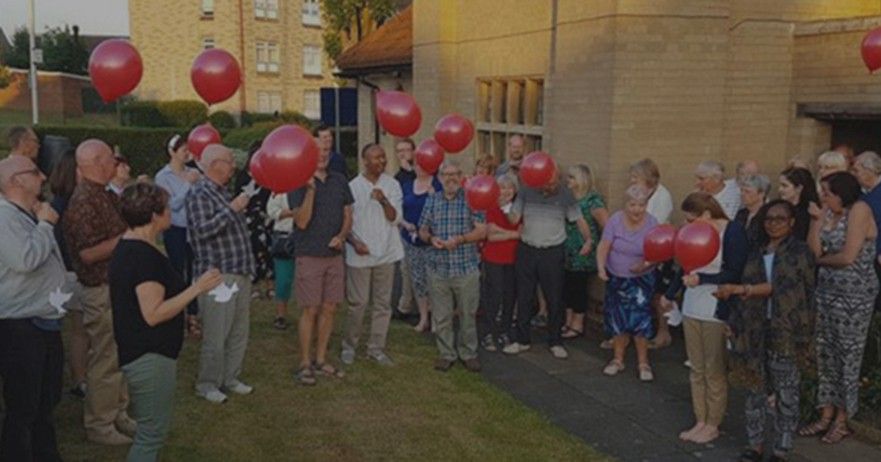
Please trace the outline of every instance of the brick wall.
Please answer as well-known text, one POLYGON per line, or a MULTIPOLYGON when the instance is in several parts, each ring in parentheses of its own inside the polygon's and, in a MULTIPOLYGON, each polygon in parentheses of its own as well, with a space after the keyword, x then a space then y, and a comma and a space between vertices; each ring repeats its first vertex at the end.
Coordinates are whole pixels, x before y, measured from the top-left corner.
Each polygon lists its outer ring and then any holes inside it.
MULTIPOLYGON (((69 117, 79 117, 83 115, 82 90, 91 86, 87 78, 58 73, 46 72, 38 72, 38 100, 41 113, 69 117)), ((12 82, 6 89, 0 89, 0 109, 6 109, 20 111, 31 111, 31 96, 27 71, 12 71, 12 82)))

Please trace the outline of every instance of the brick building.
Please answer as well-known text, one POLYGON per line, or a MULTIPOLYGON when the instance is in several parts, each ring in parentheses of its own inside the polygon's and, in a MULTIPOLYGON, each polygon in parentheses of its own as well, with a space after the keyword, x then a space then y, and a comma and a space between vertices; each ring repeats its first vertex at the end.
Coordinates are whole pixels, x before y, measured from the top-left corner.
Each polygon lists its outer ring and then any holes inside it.
MULTIPOLYGON (((97 98, 89 77, 59 72, 38 71, 38 94, 40 111, 41 115, 50 115, 65 118, 73 118, 82 117, 84 113, 84 101, 85 93, 93 94, 97 98)), ((23 112, 31 112, 31 94, 28 80, 29 72, 25 70, 10 69, 12 79, 8 87, 0 89, 0 110, 9 110, 23 112)))
POLYGON ((228 100, 211 108, 238 113, 242 111, 269 113, 291 110, 300 112, 312 118, 320 117, 320 87, 332 85, 330 64, 324 54, 319 0, 129 0, 130 29, 131 39, 141 54, 144 62, 144 76, 135 94, 142 99, 170 100, 175 99, 199 99, 190 82, 190 68, 195 57, 204 49, 215 47, 224 49, 235 56, 243 70, 243 83, 238 93, 228 100))
MULTIPOLYGON (((813 156, 837 142, 850 142, 856 149, 881 148, 877 120, 881 112, 881 77, 869 76, 860 59, 859 44, 866 31, 881 24, 881 2, 864 0, 810 0, 788 1, 734 0, 415 0, 412 9, 412 90, 424 113, 419 139, 430 136, 436 119, 449 112, 459 112, 474 120, 479 132, 465 156, 486 152, 501 157, 507 137, 516 132, 526 136, 531 147, 550 151, 562 164, 585 162, 595 170, 601 192, 617 207, 627 179, 627 165, 647 155, 659 163, 663 179, 679 202, 693 187, 693 168, 701 159, 720 159, 731 171, 739 160, 757 159, 772 177, 792 155, 813 156)), ((393 88, 407 79, 386 80, 384 88, 393 88)), ((361 130, 368 129, 373 120, 361 118, 361 130)))

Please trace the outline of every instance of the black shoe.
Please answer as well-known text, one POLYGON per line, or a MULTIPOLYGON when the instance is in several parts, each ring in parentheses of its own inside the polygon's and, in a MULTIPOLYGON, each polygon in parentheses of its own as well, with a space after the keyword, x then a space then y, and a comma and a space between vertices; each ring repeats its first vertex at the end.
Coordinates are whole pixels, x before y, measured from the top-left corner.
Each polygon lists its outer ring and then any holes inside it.
POLYGON ((481 366, 479 359, 475 357, 476 358, 471 358, 463 361, 465 367, 468 371, 473 372, 480 372, 481 366))
POLYGON ((273 327, 276 329, 281 330, 285 330, 290 326, 284 317, 276 317, 273 323, 273 327))
POLYGON ((763 454, 751 448, 744 450, 739 457, 739 462, 761 462, 763 459, 763 454))
POLYGON ((447 371, 454 365, 454 361, 442 358, 438 358, 434 364, 434 369, 443 372, 447 371))

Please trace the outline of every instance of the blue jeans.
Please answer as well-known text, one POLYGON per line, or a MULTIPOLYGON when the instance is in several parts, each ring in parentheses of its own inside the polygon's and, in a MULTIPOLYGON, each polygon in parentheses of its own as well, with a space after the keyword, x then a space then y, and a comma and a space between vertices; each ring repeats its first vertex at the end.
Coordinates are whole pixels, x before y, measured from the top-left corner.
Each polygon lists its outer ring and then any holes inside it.
POLYGON ((130 363, 123 366, 122 369, 128 382, 132 414, 137 423, 137 431, 127 457, 128 462, 156 461, 163 446, 171 425, 174 395, 176 382, 176 360, 154 353, 147 353, 130 363))

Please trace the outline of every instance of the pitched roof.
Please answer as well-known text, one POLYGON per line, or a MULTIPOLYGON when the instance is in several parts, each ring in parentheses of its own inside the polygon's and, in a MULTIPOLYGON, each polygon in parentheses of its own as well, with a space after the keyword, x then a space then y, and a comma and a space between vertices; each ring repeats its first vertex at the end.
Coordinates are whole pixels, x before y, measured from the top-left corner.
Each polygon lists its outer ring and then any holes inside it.
POLYGON ((367 73, 405 68, 409 68, 412 64, 412 6, 409 6, 357 43, 347 49, 336 58, 336 65, 340 70, 339 75, 344 76, 362 75, 367 73))
POLYGON ((8 50, 12 50, 12 46, 1 26, 0 29, 0 57, 8 50))

